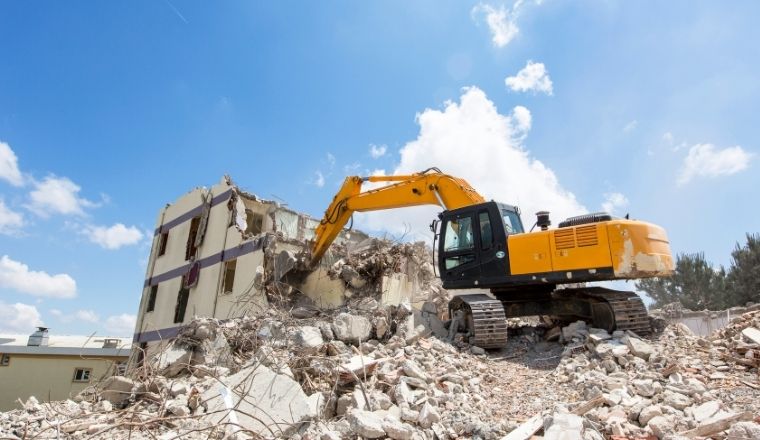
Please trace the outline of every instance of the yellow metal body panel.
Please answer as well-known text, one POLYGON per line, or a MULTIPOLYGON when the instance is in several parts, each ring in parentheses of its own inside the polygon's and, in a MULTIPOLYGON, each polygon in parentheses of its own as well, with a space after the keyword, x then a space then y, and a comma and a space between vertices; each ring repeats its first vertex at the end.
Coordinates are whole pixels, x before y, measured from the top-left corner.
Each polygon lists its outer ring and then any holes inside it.
POLYGON ((550 231, 553 256, 553 271, 565 271, 607 267, 612 266, 610 250, 606 229, 599 222, 573 227, 560 228, 550 231))
POLYGON ((540 232, 509 235, 508 240, 509 258, 511 274, 516 275, 536 273, 543 273, 552 271, 552 253, 550 247, 550 239, 548 231, 540 231, 540 232))
MULTIPOLYGON (((508 244, 511 275, 544 274, 548 272, 563 272, 585 270, 594 275, 596 269, 612 268, 614 273, 611 279, 627 279, 668 275, 674 270, 673 261, 666 233, 661 227, 646 222, 627 220, 614 220, 508 236, 508 244)), ((577 276, 567 281, 578 282, 585 281, 577 276)))
POLYGON ((674 269, 674 263, 665 229, 647 222, 624 220, 617 220, 605 223, 608 233, 614 273, 616 278, 635 278, 670 275, 674 269))

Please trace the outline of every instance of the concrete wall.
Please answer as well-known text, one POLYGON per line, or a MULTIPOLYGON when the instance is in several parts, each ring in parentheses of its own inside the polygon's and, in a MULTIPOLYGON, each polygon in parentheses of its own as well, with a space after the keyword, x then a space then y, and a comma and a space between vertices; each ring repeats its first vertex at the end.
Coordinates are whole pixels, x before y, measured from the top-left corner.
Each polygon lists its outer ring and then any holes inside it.
POLYGON ((760 309, 760 305, 746 308, 737 307, 721 311, 688 311, 673 313, 672 316, 666 317, 668 321, 673 323, 678 322, 685 324, 694 334, 705 337, 718 330, 725 327, 735 318, 750 311, 760 309))
POLYGON ((126 357, 85 358, 78 356, 60 356, 25 354, 12 354, 8 366, 0 366, 0 412, 20 408, 16 401, 18 398, 24 401, 30 396, 35 396, 40 401, 53 401, 71 398, 88 386, 94 384, 101 378, 111 374, 116 363, 128 361, 126 357), (89 381, 85 382, 74 382, 75 368, 92 368, 89 381))

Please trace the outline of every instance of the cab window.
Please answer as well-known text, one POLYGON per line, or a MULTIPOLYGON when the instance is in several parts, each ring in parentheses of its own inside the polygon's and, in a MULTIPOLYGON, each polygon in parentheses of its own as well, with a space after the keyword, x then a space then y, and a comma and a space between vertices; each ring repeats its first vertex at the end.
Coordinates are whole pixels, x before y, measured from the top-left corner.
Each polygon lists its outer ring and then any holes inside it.
POLYGON ((523 233, 522 225, 519 217, 517 213, 506 209, 502 209, 502 213, 506 234, 512 234, 523 233))
POLYGON ((487 212, 481 212, 479 215, 480 232, 481 242, 481 249, 488 249, 492 247, 493 237, 489 215, 487 212))
POLYGON ((452 219, 447 222, 444 238, 444 252, 455 251, 470 249, 474 248, 472 218, 468 217, 463 218, 452 219))

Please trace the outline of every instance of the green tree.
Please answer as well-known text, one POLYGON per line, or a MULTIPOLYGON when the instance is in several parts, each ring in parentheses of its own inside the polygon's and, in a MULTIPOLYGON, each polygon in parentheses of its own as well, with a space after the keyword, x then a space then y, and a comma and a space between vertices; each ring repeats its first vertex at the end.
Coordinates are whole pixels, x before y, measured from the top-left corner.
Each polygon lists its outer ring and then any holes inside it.
POLYGON ((727 279, 729 288, 729 297, 732 305, 738 306, 742 306, 749 302, 760 302, 760 234, 752 234, 748 233, 746 236, 747 241, 745 245, 741 246, 737 243, 735 249, 732 253, 732 260, 727 279))
POLYGON ((718 310, 726 307, 726 276, 725 271, 722 267, 716 270, 705 259, 702 253, 694 254, 678 254, 676 261, 674 274, 670 277, 642 279, 636 282, 636 287, 640 290, 646 292, 654 301, 653 307, 660 307, 666 304, 678 301, 686 308, 694 310, 701 310, 705 309, 718 310))

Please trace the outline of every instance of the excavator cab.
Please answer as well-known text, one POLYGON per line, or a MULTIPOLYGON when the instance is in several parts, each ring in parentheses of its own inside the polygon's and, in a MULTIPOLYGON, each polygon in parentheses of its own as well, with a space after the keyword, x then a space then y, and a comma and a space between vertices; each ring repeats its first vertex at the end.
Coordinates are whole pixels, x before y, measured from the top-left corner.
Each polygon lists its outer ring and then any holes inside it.
POLYGON ((492 201, 445 211, 439 214, 440 222, 440 239, 438 247, 438 257, 439 271, 445 288, 487 287, 497 284, 509 275, 509 262, 507 244, 507 235, 523 233, 524 229, 517 207, 492 201))

